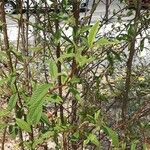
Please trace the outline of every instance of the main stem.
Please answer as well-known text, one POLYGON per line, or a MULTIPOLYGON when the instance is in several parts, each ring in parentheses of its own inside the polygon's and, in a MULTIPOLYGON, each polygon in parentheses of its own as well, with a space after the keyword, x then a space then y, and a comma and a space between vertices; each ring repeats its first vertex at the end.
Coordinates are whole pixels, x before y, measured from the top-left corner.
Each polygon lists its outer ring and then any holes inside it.
POLYGON ((129 94, 131 86, 131 80, 132 66, 134 57, 136 50, 135 48, 136 38, 138 30, 138 22, 140 15, 141 4, 140 0, 138 1, 138 5, 136 11, 134 20, 133 29, 134 33, 131 35, 131 39, 128 45, 130 46, 128 46, 129 48, 129 55, 126 65, 127 66, 126 71, 125 89, 123 95, 122 110, 122 120, 126 121, 127 120, 128 110, 129 94))

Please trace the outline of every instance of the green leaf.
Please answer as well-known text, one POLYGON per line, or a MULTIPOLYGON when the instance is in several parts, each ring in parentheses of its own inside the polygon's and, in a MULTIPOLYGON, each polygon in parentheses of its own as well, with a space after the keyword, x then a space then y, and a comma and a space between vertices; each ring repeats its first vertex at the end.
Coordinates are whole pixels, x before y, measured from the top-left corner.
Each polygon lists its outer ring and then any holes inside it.
POLYGON ((51 86, 51 84, 40 84, 42 85, 38 85, 36 89, 33 93, 29 102, 29 105, 33 105, 32 106, 38 102, 40 102, 43 97, 45 96, 48 91, 48 90, 51 86))
POLYGON ((128 31, 128 40, 129 40, 134 36, 136 31, 135 30, 135 25, 134 24, 130 24, 128 31))
POLYGON ((81 97, 79 91, 75 88, 71 87, 69 90, 74 96, 75 97, 77 101, 81 101, 82 98, 81 97))
POLYGON ((120 54, 114 51, 110 51, 114 54, 115 58, 115 59, 119 60, 120 62, 121 60, 120 54))
POLYGON ((80 135, 79 131, 75 132, 71 137, 71 141, 75 141, 74 142, 79 140, 80 139, 80 135))
POLYGON ((77 63, 78 61, 79 66, 82 67, 85 65, 90 63, 94 60, 96 59, 94 57, 90 57, 88 58, 87 56, 83 56, 79 54, 77 56, 76 54, 76 58, 75 56, 77 63))
POLYGON ((114 62, 114 55, 112 53, 108 52, 107 53, 107 59, 111 66, 113 66, 114 62))
POLYGON ((61 62, 63 62, 65 59, 72 58, 76 55, 73 53, 65 53, 61 55, 57 60, 61 62))
POLYGON ((150 148, 150 144, 146 143, 144 143, 143 146, 143 150, 149 150, 150 148))
POLYGON ((103 46, 108 45, 113 43, 109 43, 111 42, 106 38, 102 38, 98 40, 97 43, 98 45, 103 46))
POLYGON ((70 79, 70 83, 75 84, 76 83, 80 83, 81 80, 77 77, 73 76, 71 80, 70 79))
POLYGON ((54 35, 54 41, 57 45, 60 41, 61 37, 61 30, 57 30, 54 35))
POLYGON ((30 125, 33 124, 37 124, 40 120, 42 113, 42 108, 44 100, 44 96, 45 98, 47 91, 48 93, 48 89, 52 86, 49 84, 45 84, 38 86, 38 87, 34 92, 29 103, 29 111, 27 115, 27 120, 30 125))
POLYGON ((0 119, 1 117, 5 117, 8 116, 10 113, 11 112, 7 109, 3 109, 2 107, 0 110, 0 119))
POLYGON ((95 38, 99 28, 99 21, 97 21, 92 27, 89 33, 88 38, 88 44, 90 48, 92 48, 95 38))
POLYGON ((137 140, 135 141, 133 141, 131 145, 131 150, 136 150, 137 148, 136 149, 137 143, 140 141, 137 140))
POLYGON ((101 38, 96 42, 98 46, 106 46, 115 44, 119 44, 121 42, 115 39, 110 41, 109 39, 104 37, 105 38, 101 38))
POLYGON ((90 135, 89 133, 88 139, 94 144, 98 147, 100 146, 100 142, 98 140, 96 135, 92 133, 90 135))
POLYGON ((40 103, 36 105, 35 105, 32 107, 31 107, 27 116, 27 122, 31 125, 39 123, 40 120, 42 115, 42 104, 40 103))
POLYGON ((52 78, 55 79, 56 79, 58 75, 58 71, 56 63, 54 60, 50 60, 49 63, 49 72, 52 78))
POLYGON ((73 135, 73 136, 75 139, 79 139, 80 135, 79 132, 75 132, 73 135))
POLYGON ((99 109, 94 115, 94 119, 95 121, 98 126, 101 126, 101 111, 99 109))
POLYGON ((48 101, 52 102, 50 103, 55 103, 59 104, 64 101, 62 99, 62 98, 56 94, 53 94, 48 97, 48 101))
POLYGON ((132 143, 131 148, 131 150, 136 150, 136 143, 132 143))
POLYGON ((78 30, 78 35, 80 35, 88 31, 90 31, 88 30, 92 27, 88 26, 81 26, 83 27, 78 30))
POLYGON ((49 138, 54 136, 54 132, 52 131, 48 131, 48 132, 41 134, 41 136, 35 139, 33 143, 32 148, 35 149, 38 145, 42 144, 45 140, 49 139, 49 138))
POLYGON ((8 106, 8 110, 11 111, 16 105, 18 98, 18 97, 17 93, 16 93, 12 95, 9 100, 8 106))
POLYGON ((143 51, 145 42, 145 38, 143 38, 140 43, 140 50, 143 51))
POLYGON ((121 143, 121 148, 122 150, 126 150, 126 143, 121 143))
POLYGON ((30 125, 25 121, 22 119, 16 118, 16 124, 23 130, 30 133, 32 132, 31 129, 30 125))
POLYGON ((50 124, 48 117, 45 113, 42 113, 41 120, 42 122, 48 125, 50 124))
POLYGON ((85 147, 90 141, 91 140, 87 139, 83 141, 85 142, 83 143, 85 147))
POLYGON ((10 124, 8 128, 8 131, 11 136, 11 138, 15 139, 18 133, 18 126, 16 124, 12 125, 14 124, 10 124))
POLYGON ((7 124, 5 123, 0 123, 0 130, 3 130, 6 126, 7 128, 7 124))
POLYGON ((119 143, 118 134, 110 128, 106 126, 103 126, 103 128, 105 132, 110 138, 111 140, 112 138, 112 144, 116 147, 120 146, 119 145, 119 143))

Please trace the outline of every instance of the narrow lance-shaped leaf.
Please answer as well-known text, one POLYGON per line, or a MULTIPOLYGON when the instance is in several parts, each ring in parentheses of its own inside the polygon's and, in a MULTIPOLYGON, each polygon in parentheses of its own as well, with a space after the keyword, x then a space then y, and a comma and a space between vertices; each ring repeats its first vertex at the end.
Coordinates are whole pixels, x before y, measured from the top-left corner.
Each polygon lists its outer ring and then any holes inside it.
POLYGON ((138 141, 136 140, 137 141, 133 141, 131 145, 131 150, 136 150, 138 141))
POLYGON ((98 47, 101 46, 99 47, 104 46, 108 46, 112 45, 121 44, 119 43, 121 42, 116 39, 115 38, 110 40, 111 39, 109 39, 105 37, 104 37, 102 38, 101 38, 96 41, 96 44, 98 47))
POLYGON ((29 124, 27 122, 22 119, 16 118, 16 124, 23 130, 27 132, 30 132, 31 134, 31 128, 29 124))
POLYGON ((42 112, 41 121, 46 124, 49 125, 49 119, 47 115, 47 114, 42 112))
POLYGON ((99 109, 95 114, 94 117, 95 123, 98 125, 96 126, 101 126, 101 113, 99 109))
POLYGON ((52 60, 50 60, 49 63, 49 71, 52 78, 52 79, 56 79, 58 75, 58 72, 56 62, 52 60))
POLYGON ((16 105, 18 98, 18 97, 17 93, 16 93, 12 95, 9 100, 8 106, 8 110, 11 111, 16 105))
POLYGON ((89 137, 90 141, 98 147, 99 147, 100 143, 98 140, 96 135, 94 134, 90 134, 89 137))
POLYGON ((95 38, 99 28, 99 21, 97 21, 92 27, 89 33, 88 38, 88 44, 90 48, 92 48, 95 38))
POLYGON ((40 120, 42 115, 42 106, 43 100, 42 102, 38 104, 33 106, 34 107, 31 107, 27 116, 27 122, 31 125, 39 123, 40 120))
POLYGON ((42 84, 44 85, 40 85, 37 89, 37 90, 34 91, 30 101, 29 104, 29 111, 27 115, 27 120, 29 124, 37 124, 40 120, 42 113, 42 107, 44 100, 44 96, 45 98, 47 91, 48 93, 48 89, 52 86, 49 84, 42 84))
POLYGON ((54 95, 49 95, 51 96, 47 97, 48 98, 46 99, 52 103, 60 104, 62 101, 63 103, 63 101, 60 96, 56 95, 58 94, 52 94, 54 95))
POLYGON ((112 144, 116 147, 118 147, 119 143, 118 136, 118 134, 110 128, 106 126, 103 126, 103 128, 106 134, 111 138, 112 142, 112 144))
POLYGON ((34 91, 29 102, 30 107, 32 105, 33 105, 41 100, 46 94, 48 90, 51 86, 50 84, 41 84, 43 85, 38 85, 37 89, 34 91))

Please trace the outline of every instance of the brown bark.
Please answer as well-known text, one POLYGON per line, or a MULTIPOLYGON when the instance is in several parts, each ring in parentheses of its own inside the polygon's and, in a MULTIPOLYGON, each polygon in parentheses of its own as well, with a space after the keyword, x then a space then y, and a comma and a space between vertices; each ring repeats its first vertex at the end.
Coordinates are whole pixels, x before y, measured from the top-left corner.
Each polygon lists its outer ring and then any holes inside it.
POLYGON ((133 32, 135 32, 131 35, 131 38, 128 45, 129 51, 129 55, 126 65, 126 73, 125 88, 123 95, 122 110, 122 120, 126 121, 128 116, 128 110, 129 94, 131 86, 131 77, 132 69, 133 61, 136 50, 135 48, 136 38, 138 30, 138 21, 140 16, 141 2, 140 0, 139 1, 138 6, 136 10, 134 21, 133 28, 133 32))

